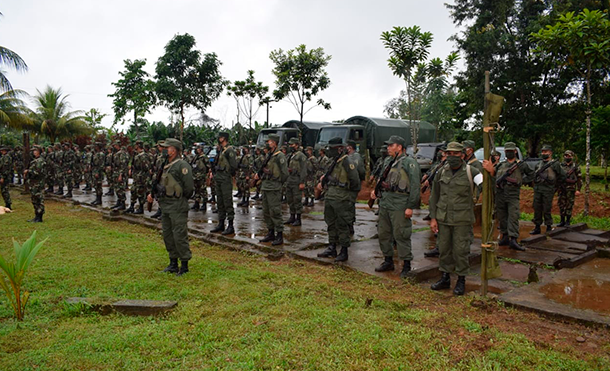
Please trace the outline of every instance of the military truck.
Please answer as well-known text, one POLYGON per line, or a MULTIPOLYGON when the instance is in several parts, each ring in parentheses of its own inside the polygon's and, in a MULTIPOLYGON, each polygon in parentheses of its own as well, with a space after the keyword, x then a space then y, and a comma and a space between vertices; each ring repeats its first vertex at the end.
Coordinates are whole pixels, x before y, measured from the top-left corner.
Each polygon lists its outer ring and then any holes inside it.
POLYGON ((264 146, 269 134, 279 134, 280 141, 277 146, 287 145, 289 140, 294 137, 300 138, 302 143, 303 147, 314 146, 320 129, 333 124, 329 122, 317 122, 305 121, 302 123, 298 120, 291 120, 286 122, 280 127, 275 127, 263 129, 261 130, 257 139, 257 146, 264 146))

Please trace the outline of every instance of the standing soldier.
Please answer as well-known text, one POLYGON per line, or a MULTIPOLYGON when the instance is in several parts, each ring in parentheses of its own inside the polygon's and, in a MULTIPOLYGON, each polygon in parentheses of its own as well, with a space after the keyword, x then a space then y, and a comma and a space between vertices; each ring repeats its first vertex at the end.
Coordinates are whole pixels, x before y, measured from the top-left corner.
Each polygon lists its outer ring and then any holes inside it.
MULTIPOLYGON (((193 186, 192 168, 186 161, 181 159, 182 144, 178 139, 170 138, 164 141, 162 145, 167 148, 168 156, 168 164, 164 166, 160 184, 161 194, 157 194, 162 211, 162 230, 164 242, 169 255, 170 263, 162 272, 175 273, 180 276, 188 272, 188 263, 192 256, 189 245, 187 224, 189 207, 188 201, 193 192, 193 186), (178 269, 178 258, 182 265, 178 269)), ((153 203, 153 197, 149 194, 147 198, 148 203, 153 203)))
MULTIPOLYGON (((287 203, 286 191, 287 183, 285 182, 282 183, 281 193, 282 197, 281 199, 281 203, 287 203)), ((280 149, 280 150, 284 155, 286 158, 288 154, 288 150, 286 145, 282 145, 280 149)))
POLYGON ((58 187, 58 190, 54 194, 59 196, 63 196, 64 180, 63 162, 64 152, 62 149, 64 147, 60 143, 56 143, 55 148, 54 165, 56 169, 55 178, 55 183, 58 187))
POLYGON ((279 135, 275 134, 269 134, 266 144, 268 152, 264 165, 262 169, 263 174, 261 179, 256 173, 255 180, 262 180, 261 188, 264 220, 268 229, 268 234, 259 242, 271 242, 274 246, 283 244, 283 224, 281 206, 281 193, 282 185, 288 178, 288 171, 287 162, 284 153, 278 149, 279 135))
MULTIPOLYGON (((354 164, 358 173, 360 181, 365 180, 366 172, 363 159, 357 151, 357 146, 355 141, 349 140, 347 143, 347 152, 351 163, 354 164)), ((354 225, 356 217, 356 210, 355 206, 360 188, 359 186, 358 191, 352 192, 353 200, 351 212, 351 216, 349 226, 350 235, 354 235, 354 225)))
MULTIPOLYGON (((258 173, 260 169, 261 169, 265 159, 265 155, 264 151, 261 147, 257 147, 255 151, 255 156, 254 160, 253 173, 258 173)), ((251 199, 255 200, 259 200, 260 198, 260 182, 256 182, 256 193, 254 197, 251 199)))
POLYGON ((324 196, 324 189, 320 190, 321 187, 317 187, 322 177, 327 171, 331 163, 331 161, 326 154, 326 149, 322 147, 319 151, 318 168, 318 172, 316 175, 316 189, 318 190, 319 194, 316 200, 323 200, 324 196))
POLYGON ((305 183, 305 201, 304 205, 310 207, 314 206, 315 191, 316 181, 316 175, 318 172, 318 162, 317 158, 313 154, 313 147, 310 146, 306 147, 307 163, 307 171, 305 183))
POLYGON ((112 167, 114 155, 115 155, 113 146, 111 143, 106 150, 107 152, 105 158, 105 169, 106 169, 105 173, 109 189, 105 196, 114 196, 115 192, 114 191, 113 174, 112 167))
MULTIPOLYGON (((431 188, 431 185, 436 176, 446 163, 446 145, 443 145, 439 150, 437 156, 437 163, 426 173, 422 179, 422 183, 421 194, 425 193, 427 190, 431 188)), ((439 235, 435 234, 435 246, 433 249, 424 252, 424 257, 438 257, 440 254, 438 244, 438 236, 439 235)), ((429 213, 427 216, 422 219, 426 220, 431 220, 429 213)))
POLYGON ((146 196, 149 188, 150 170, 152 165, 150 161, 150 158, 144 150, 143 142, 141 140, 137 140, 135 144, 136 146, 135 150, 137 153, 134 157, 131 169, 129 171, 133 180, 131 188, 131 203, 129 208, 125 211, 126 213, 143 214, 144 212, 144 204, 146 201, 146 196), (136 200, 139 202, 139 206, 136 211, 135 207, 136 200))
POLYGON ((353 194, 359 192, 361 184, 356 164, 352 163, 346 152, 345 147, 340 137, 336 137, 329 140, 327 152, 332 161, 327 171, 320 180, 318 188, 326 187, 326 191, 324 207, 324 219, 327 225, 329 244, 326 250, 318 254, 318 257, 335 257, 335 262, 343 262, 348 260, 348 249, 351 243, 350 230, 351 215, 354 201, 353 194), (337 255, 337 244, 341 245, 341 252, 337 255))
POLYGON ((103 147, 103 143, 99 142, 95 142, 95 152, 93 155, 91 165, 91 175, 93 184, 95 188, 96 195, 96 199, 91 205, 102 205, 102 201, 104 172, 106 161, 106 154, 103 147))
POLYGON ((204 148, 202 145, 198 145, 196 149, 196 155, 191 164, 193 171, 195 199, 195 203, 191 209, 195 211, 206 211, 207 195, 206 177, 207 177, 209 170, 209 160, 204 153, 204 148))
POLYGON ((394 241, 396 245, 399 258, 404 262, 400 277, 406 279, 411 269, 411 262, 413 258, 411 247, 412 221, 413 210, 420 208, 420 177, 421 171, 417 161, 406 155, 406 143, 403 137, 392 135, 386 143, 388 154, 391 160, 385 164, 379 179, 381 183, 381 194, 376 195, 374 189, 371 193, 371 199, 380 198, 379 203, 380 207, 378 223, 378 232, 380 248, 384 256, 384 262, 374 270, 378 272, 394 271, 394 241))
POLYGON ((43 222, 43 215, 45 211, 44 202, 44 190, 45 186, 46 162, 41 156, 42 149, 38 146, 33 146, 32 150, 34 158, 29 165, 29 168, 24 171, 24 177, 26 177, 30 188, 31 199, 35 213, 35 218, 28 220, 28 222, 43 222))
MULTIPOLYGON (((162 169, 166 162, 167 157, 167 153, 163 149, 162 145, 163 141, 158 141, 157 146, 157 154, 154 160, 153 170, 151 174, 149 185, 149 189, 152 193, 152 185, 157 181, 157 176, 162 169)), ((161 219, 162 215, 161 205, 159 203, 156 213, 151 216, 152 218, 161 219)))
POLYGON ((21 146, 17 146, 14 150, 14 156, 12 156, 14 165, 14 169, 17 175, 17 184, 22 184, 22 178, 24 170, 24 155, 23 150, 21 146))
POLYGON ((574 152, 570 150, 564 151, 564 160, 561 165, 566 175, 564 182, 560 183, 558 190, 558 201, 561 218, 560 227, 569 226, 571 222, 572 212, 574 204, 575 196, 580 195, 580 191, 582 186, 582 177, 580 168, 574 160, 575 156, 574 152))
POLYGON ((475 168, 482 174, 483 169, 482 164, 476 157, 474 154, 475 150, 475 142, 471 140, 464 140, 463 143, 465 153, 465 157, 464 161, 475 168))
POLYGON ((55 154, 54 149, 52 145, 47 146, 47 153, 45 158, 45 162, 47 167, 47 173, 46 182, 48 187, 44 192, 50 193, 54 193, 54 189, 55 180, 54 182, 55 174, 54 160, 55 154))
POLYGON ((249 152, 249 147, 244 146, 242 150, 242 156, 239 161, 238 170, 238 177, 237 181, 238 189, 242 196, 242 201, 237 204, 237 206, 249 206, 250 190, 250 185, 249 187, 251 173, 253 164, 252 156, 249 152))
POLYGON ((13 165, 11 157, 8 153, 10 148, 5 146, 0 148, 0 155, 1 153, 0 162, 0 193, 1 193, 5 203, 5 207, 11 209, 11 200, 9 190, 9 186, 10 182, 13 177, 13 165))
POLYGON ((233 176, 237 169, 237 162, 235 149, 229 145, 229 134, 226 132, 221 132, 218 137, 219 149, 216 157, 215 166, 215 173, 213 177, 216 183, 217 203, 219 218, 218 225, 210 231, 213 233, 222 233, 222 235, 230 235, 235 233, 233 222, 234 218, 234 211, 232 198, 233 180, 233 176), (228 226, 225 230, 225 222, 228 218, 228 226))
POLYGON ((469 270, 469 262, 468 258, 475 219, 474 210, 474 196, 480 192, 483 176, 476 168, 464 163, 463 145, 457 142, 450 142, 447 148, 447 162, 433 180, 431 187, 430 206, 431 221, 430 226, 433 233, 438 233, 438 242, 440 253, 439 269, 442 273, 442 278, 431 286, 432 290, 438 290, 450 288, 450 273, 456 273, 458 277, 453 293, 457 295, 463 295, 465 291, 465 278, 469 270))
POLYGON ((517 148, 515 143, 511 142, 507 142, 504 146, 506 155, 506 160, 494 165, 493 161, 487 160, 483 160, 483 166, 495 180, 495 208, 496 217, 499 221, 499 225, 502 236, 499 245, 504 246, 508 245, 512 249, 522 251, 526 250, 518 244, 519 230, 520 206, 520 191, 523 179, 529 177, 533 171, 525 162, 522 162, 517 159, 517 148))
MULTIPOLYGON (((381 157, 378 158, 375 163, 372 171, 370 175, 369 181, 370 185, 374 188, 379 180, 385 165, 385 161, 389 158, 388 153, 387 145, 385 143, 381 148, 381 157)), ((375 211, 375 215, 379 215, 379 210, 375 211)), ((379 199, 375 201, 379 204, 379 199)))
POLYGON ((565 173, 559 162, 552 159, 552 147, 549 145, 543 145, 541 153, 542 161, 536 167, 534 178, 534 198, 533 203, 535 228, 529 234, 541 234, 540 228, 544 217, 544 222, 546 226, 546 233, 551 232, 553 222, 551 213, 552 203, 557 185, 563 183, 565 179, 565 173))
POLYGON ((92 171, 92 162, 93 158, 92 145, 87 145, 85 148, 85 152, 83 158, 83 165, 85 185, 83 189, 85 191, 91 191, 93 186, 92 171))
POLYGON ((301 216, 303 207, 302 200, 302 194, 305 187, 305 180, 307 173, 307 158, 299 149, 299 139, 294 137, 289 140, 289 148, 290 154, 287 161, 289 176, 286 183, 286 191, 287 201, 289 205, 290 213, 290 218, 283 224, 288 224, 294 226, 302 226, 301 216))
MULTIPOLYGON (((67 193, 62 198, 73 198, 72 191, 74 184, 74 177, 77 165, 77 157, 71 146, 70 142, 64 142, 63 147, 63 151, 61 165, 63 177, 62 186, 65 182, 67 189, 67 193)), ((61 190, 61 193, 63 193, 63 186, 61 190)))
POLYGON ((73 188, 80 190, 80 185, 82 181, 83 175, 83 159, 82 154, 78 145, 74 145, 73 148, 72 147, 75 157, 73 176, 73 188))
POLYGON ((117 203, 111 208, 117 211, 126 209, 126 190, 128 182, 128 176, 129 156, 122 146, 120 141, 116 140, 114 143, 115 152, 112 159, 112 170, 113 182, 117 196, 117 203))

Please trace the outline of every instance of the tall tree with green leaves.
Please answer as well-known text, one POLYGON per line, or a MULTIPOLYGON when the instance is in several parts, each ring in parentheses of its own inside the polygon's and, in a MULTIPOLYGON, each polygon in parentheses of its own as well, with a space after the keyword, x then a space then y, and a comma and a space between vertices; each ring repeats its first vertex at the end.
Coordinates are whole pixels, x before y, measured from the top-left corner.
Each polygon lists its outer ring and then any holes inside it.
POLYGON ((204 112, 220 95, 224 89, 226 83, 219 70, 221 62, 215 53, 209 53, 202 55, 200 51, 195 49, 196 43, 194 37, 188 34, 178 35, 171 39, 165 47, 165 54, 158 59, 156 66, 156 93, 159 100, 173 112, 180 115, 180 140, 182 140, 185 120, 185 110, 191 107, 204 112))
POLYGON ((453 133, 453 120, 455 105, 456 93, 449 79, 455 69, 459 57, 457 53, 451 53, 444 60, 437 58, 431 59, 426 68, 426 72, 427 78, 422 111, 422 119, 431 123, 435 126, 440 137, 449 140, 453 133))
POLYGON ((381 34, 381 39, 385 47, 391 53, 387 63, 394 75, 398 76, 404 80, 406 86, 407 100, 407 104, 410 112, 409 119, 414 153, 417 153, 417 139, 419 132, 419 125, 413 121, 413 108, 412 99, 414 80, 418 66, 427 60, 433 37, 431 32, 422 32, 419 26, 406 27, 396 26, 390 31, 386 31, 381 34))
MULTIPOLYGON (((124 60, 125 66, 125 70, 118 73, 121 77, 118 81, 111 84, 116 87, 115 93, 107 95, 113 98, 113 107, 115 115, 114 125, 125 117, 128 112, 133 112, 133 119, 132 123, 137 127, 139 118, 143 118, 145 114, 149 112, 156 102, 156 97, 154 91, 154 82, 149 77, 150 75, 142 68, 147 64, 145 59, 132 61, 128 59, 124 60)), ((139 140, 139 133, 137 137, 139 140)))
POLYGON ((277 100, 287 99, 293 106, 299 115, 299 119, 302 123, 304 115, 312 109, 319 106, 327 110, 331 110, 331 105, 322 99, 318 99, 312 107, 306 109, 306 103, 311 102, 315 96, 329 87, 331 82, 328 76, 326 69, 332 56, 326 55, 323 48, 319 48, 308 50, 306 45, 302 44, 291 50, 285 51, 281 49, 275 50, 270 53, 270 58, 275 65, 272 71, 276 78, 276 88, 273 92, 273 96, 277 100))
POLYGON ((22 99, 22 98, 28 95, 24 91, 16 90, 10 90, 0 94, 0 126, 8 127, 13 129, 24 130, 29 129, 32 123, 31 112, 26 106, 22 99))
POLYGON ((588 215, 589 211, 590 177, 591 147, 591 115, 592 111, 591 102, 592 98, 591 89, 592 84, 601 85, 610 73, 610 21, 607 14, 598 10, 590 11, 586 9, 576 15, 572 12, 561 15, 556 23, 538 31, 530 36, 538 43, 537 52, 554 58, 559 64, 568 66, 576 71, 579 77, 579 82, 584 83, 583 90, 583 96, 586 100, 586 170, 584 215, 588 215))
MULTIPOLYGON (((26 62, 15 52, 5 47, 0 46, 0 92, 7 92, 13 90, 13 88, 10 82, 6 76, 4 68, 8 68, 13 69, 19 72, 26 72, 28 69, 26 62)), ((0 11, 0 17, 3 15, 0 11)))
POLYGON ((84 118, 87 123, 92 127, 96 129, 102 129, 102 120, 109 114, 101 113, 100 109, 95 108, 91 108, 90 110, 84 113, 84 118))
MULTIPOLYGON (((262 104, 264 104, 264 99, 269 90, 269 87, 260 82, 255 81, 253 70, 247 70, 248 77, 242 81, 235 81, 227 87, 228 95, 234 97, 239 112, 245 116, 248 122, 250 131, 252 130, 252 121, 256 116, 262 104)), ((247 138, 248 142, 251 138, 247 138)))

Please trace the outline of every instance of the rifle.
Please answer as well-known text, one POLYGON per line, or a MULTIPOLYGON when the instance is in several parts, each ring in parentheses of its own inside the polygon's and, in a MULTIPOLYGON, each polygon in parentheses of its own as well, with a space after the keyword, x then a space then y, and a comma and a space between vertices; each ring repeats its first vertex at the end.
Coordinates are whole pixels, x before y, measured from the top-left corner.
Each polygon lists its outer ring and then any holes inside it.
POLYGON ((519 166, 520 162, 515 160, 515 164, 514 164, 508 169, 506 173, 496 180, 496 187, 500 189, 504 188, 505 184, 509 182, 515 184, 516 182, 513 178, 509 178, 513 173, 519 166))
POLYGON ((252 179, 251 182, 250 187, 252 188, 258 186, 258 183, 262 181, 262 177, 264 176, 264 170, 265 168, 268 164, 273 155, 273 154, 270 150, 267 156, 267 157, 258 170, 256 175, 257 175, 258 180, 252 179))
MULTIPOLYGON (((395 156, 386 167, 383 172, 378 181, 375 187, 374 192, 376 198, 381 198, 381 191, 383 184, 385 181, 393 165, 396 160, 396 156, 395 156)), ((370 198, 368 202, 368 204, 369 208, 372 208, 375 202, 375 199, 370 198)))
MULTIPOLYGON (((163 163, 157 171, 156 177, 153 181, 152 188, 150 194, 154 199, 158 199, 158 196, 165 192, 165 187, 161 184, 161 180, 164 168, 168 161, 168 159, 166 156, 163 163)), ((147 202, 147 208, 148 212, 151 212, 152 206, 152 202, 147 202)))
POLYGON ((444 165, 446 161, 447 160, 444 160, 439 163, 439 164, 430 174, 426 180, 428 181, 428 185, 423 187, 422 186, 421 193, 425 193, 428 189, 433 181, 436 175, 439 171, 444 165))
POLYGON ((323 177, 321 183, 322 187, 324 187, 328 184, 329 180, 330 177, 338 161, 338 159, 342 156, 340 155, 333 159, 333 161, 329 167, 327 171, 323 177))
POLYGON ((566 186, 566 184, 574 184, 578 181, 569 179, 572 174, 576 171, 577 167, 575 164, 566 175, 566 180, 560 184, 559 183, 557 189, 558 193, 564 193, 567 191, 566 186))
POLYGON ((556 161, 557 160, 550 160, 550 161, 538 170, 535 173, 534 181, 537 183, 541 181, 545 181, 548 179, 547 178, 542 176, 543 171, 544 172, 553 165, 556 161))

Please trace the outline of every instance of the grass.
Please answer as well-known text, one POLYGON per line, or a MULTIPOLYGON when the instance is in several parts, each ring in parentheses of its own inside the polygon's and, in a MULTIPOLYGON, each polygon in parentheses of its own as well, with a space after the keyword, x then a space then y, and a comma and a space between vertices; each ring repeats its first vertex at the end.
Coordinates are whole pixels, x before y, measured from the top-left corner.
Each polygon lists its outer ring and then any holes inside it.
MULTIPOLYGON (((585 216, 581 214, 573 215, 571 220, 571 224, 586 223, 590 228, 595 229, 606 230, 610 230, 610 217, 597 217, 585 216)), ((520 220, 529 221, 533 221, 533 213, 521 213, 520 220)), ((559 215, 552 215, 554 224, 559 224, 561 219, 559 215)))
MULTIPOLYGON (((610 347, 605 339, 596 354, 577 349, 561 335, 555 335, 554 322, 496 305, 483 311, 469 305, 469 298, 452 298, 438 294, 418 285, 388 282, 360 273, 288 259, 272 262, 262 258, 207 245, 198 241, 192 242, 193 258, 189 275, 180 278, 158 272, 167 264, 167 256, 159 232, 127 223, 104 221, 97 213, 55 202, 48 202, 44 224, 25 223, 33 211, 26 198, 13 193, 16 213, 1 216, 0 253, 9 254, 12 248, 11 236, 22 242, 37 228, 40 238, 50 237, 30 268, 24 285, 32 292, 24 323, 13 320, 7 300, 0 300, 0 357, 2 370, 164 370, 168 369, 287 370, 575 370, 610 368, 610 347), (81 305, 66 305, 64 299, 73 296, 98 298, 177 300, 180 305, 165 317, 131 317, 117 314, 102 316, 81 305), (540 341, 545 328, 551 328, 549 340, 540 341), (546 327, 538 328, 542 320, 546 327)), ((595 330, 557 323, 567 333, 595 330)))

